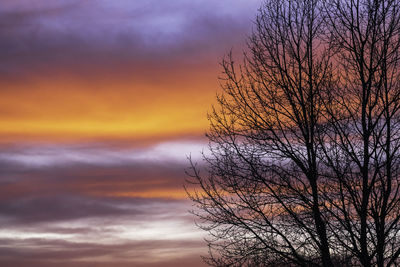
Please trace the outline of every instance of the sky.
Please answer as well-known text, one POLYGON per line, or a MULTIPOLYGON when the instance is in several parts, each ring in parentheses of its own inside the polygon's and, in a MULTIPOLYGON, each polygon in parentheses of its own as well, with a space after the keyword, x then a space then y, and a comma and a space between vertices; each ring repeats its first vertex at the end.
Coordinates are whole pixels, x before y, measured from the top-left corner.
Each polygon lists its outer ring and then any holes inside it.
POLYGON ((208 128, 207 114, 219 89, 220 61, 230 51, 240 54, 250 33, 260 0, 63 0, 2 0, 0 9, 0 266, 23 266, 137 266, 141 267, 164 266, 205 266, 200 257, 206 254, 206 234, 195 226, 195 218, 187 211, 193 208, 183 189, 188 154, 201 163, 200 153, 207 145, 204 135, 208 128))

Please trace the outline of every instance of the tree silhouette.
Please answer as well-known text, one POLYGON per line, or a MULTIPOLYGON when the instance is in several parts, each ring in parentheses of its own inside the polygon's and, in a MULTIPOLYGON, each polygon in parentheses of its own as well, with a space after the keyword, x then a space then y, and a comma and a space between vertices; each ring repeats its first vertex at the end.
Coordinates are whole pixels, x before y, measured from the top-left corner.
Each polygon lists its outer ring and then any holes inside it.
POLYGON ((263 3, 256 20, 254 32, 248 40, 248 47, 241 65, 235 64, 231 53, 223 62, 222 93, 217 96, 218 104, 209 116, 211 127, 207 135, 210 142, 209 153, 204 154, 204 174, 192 161, 188 181, 197 189, 189 195, 198 207, 194 212, 200 219, 199 225, 212 235, 208 240, 210 254, 204 261, 213 266, 389 266, 399 264, 400 246, 400 131, 400 80, 399 73, 400 19, 399 1, 358 0, 269 0, 263 3))

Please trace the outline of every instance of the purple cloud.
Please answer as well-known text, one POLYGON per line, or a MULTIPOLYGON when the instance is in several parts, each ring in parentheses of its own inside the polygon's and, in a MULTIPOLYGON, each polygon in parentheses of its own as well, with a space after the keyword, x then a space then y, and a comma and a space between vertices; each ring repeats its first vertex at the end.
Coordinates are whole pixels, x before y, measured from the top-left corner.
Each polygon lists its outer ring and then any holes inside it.
POLYGON ((171 1, 99 1, 89 0, 87 1, 59 1, 50 3, 46 1, 35 1, 35 4, 25 1, 6 1, 6 5, 0 11, 0 48, 3 65, 1 72, 17 75, 33 72, 32 68, 52 70, 59 68, 64 71, 88 70, 102 63, 122 71, 128 67, 131 70, 139 70, 149 64, 153 67, 172 63, 179 64, 186 61, 193 62, 208 60, 216 61, 235 44, 241 43, 251 27, 251 19, 260 2, 259 0, 246 1, 242 0, 232 1, 227 0, 221 1, 202 0, 192 1, 177 0, 171 1))

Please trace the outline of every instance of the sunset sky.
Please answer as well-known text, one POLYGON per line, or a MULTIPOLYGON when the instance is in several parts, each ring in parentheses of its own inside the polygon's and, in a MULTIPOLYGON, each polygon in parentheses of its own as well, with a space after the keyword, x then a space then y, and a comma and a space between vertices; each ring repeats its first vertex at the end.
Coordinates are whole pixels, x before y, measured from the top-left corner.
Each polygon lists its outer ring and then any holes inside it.
POLYGON ((164 266, 204 266, 199 256, 206 253, 205 233, 195 227, 194 218, 188 211, 192 207, 182 187, 185 177, 184 171, 188 166, 187 156, 191 153, 195 160, 200 160, 200 151, 207 145, 203 134, 208 128, 207 114, 215 100, 215 94, 219 89, 220 61, 232 48, 234 53, 240 54, 252 27, 252 21, 262 0, 48 0, 1 0, 0 10, 0 266, 16 267, 21 266, 137 266, 141 267, 164 266))

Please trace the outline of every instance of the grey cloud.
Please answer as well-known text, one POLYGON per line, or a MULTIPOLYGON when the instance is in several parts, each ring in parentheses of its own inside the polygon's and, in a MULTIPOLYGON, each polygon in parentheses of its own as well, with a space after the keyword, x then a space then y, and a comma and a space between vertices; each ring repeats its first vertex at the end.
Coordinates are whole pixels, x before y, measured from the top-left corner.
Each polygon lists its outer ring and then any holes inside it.
MULTIPOLYGON (((0 225, 6 226, 10 223, 26 224, 39 222, 71 220, 79 218, 98 217, 110 217, 136 214, 142 216, 148 216, 147 206, 154 202, 160 201, 173 204, 174 200, 162 199, 153 199, 113 196, 114 194, 124 192, 140 192, 148 190, 181 190, 185 178, 182 165, 167 165, 163 166, 151 164, 146 166, 105 167, 89 166, 58 167, 36 170, 19 171, 14 173, 10 170, 6 173, 0 173, 0 216, 4 221, 0 220, 0 225)), ((153 207, 153 211, 163 213, 167 210, 160 210, 153 207)))
MULTIPOLYGON (((109 206, 119 207, 120 210, 127 209, 124 214, 112 214, 91 218, 79 218, 74 220, 71 216, 63 221, 53 221, 50 216, 56 216, 64 210, 61 206, 59 212, 40 204, 36 208, 27 204, 26 209, 33 208, 32 212, 48 213, 47 220, 29 222, 25 217, 25 223, 21 224, 14 222, 0 226, 0 265, 9 266, 55 266, 106 266, 112 262, 116 266, 126 266, 130 264, 134 266, 174 266, 173 263, 184 262, 201 265, 199 255, 205 252, 203 242, 200 236, 193 236, 194 225, 185 211, 190 203, 183 201, 170 201, 130 199, 119 199, 117 200, 107 200, 109 206), (143 232, 158 231, 143 240, 143 232), (129 236, 124 231, 131 228, 129 236), (134 209, 141 210, 135 213, 134 209), (38 210, 42 208, 42 212, 38 210)), ((85 211, 86 207, 73 207, 85 211)), ((72 204, 68 201, 64 200, 64 205, 72 204)), ((46 199, 50 204, 55 199, 46 199)))
POLYGON ((47 266, 109 266, 111 262, 113 266, 192 266, 205 266, 201 261, 199 255, 194 252, 204 253, 203 245, 203 241, 136 241, 112 245, 107 245, 88 243, 73 243, 60 240, 52 241, 40 239, 28 239, 23 241, 2 239, 1 241, 3 245, 0 249, 0 264, 11 267, 16 266, 38 266, 42 267, 47 266), (170 258, 161 259, 157 259, 157 255, 152 254, 154 251, 171 253, 184 252, 182 256, 175 255, 170 258), (102 262, 95 259, 100 258, 107 259, 102 262))
MULTIPOLYGON (((15 198, 5 201, 0 201, 0 218, 5 218, 7 223, 28 225, 32 223, 73 220, 78 218, 99 217, 128 215, 144 215, 146 212, 141 205, 138 205, 135 200, 131 200, 125 199, 122 204, 129 205, 129 208, 124 208, 119 205, 118 201, 75 196, 71 195, 65 196, 35 196, 15 198)), ((3 222, 3 227, 6 226, 3 222)))

